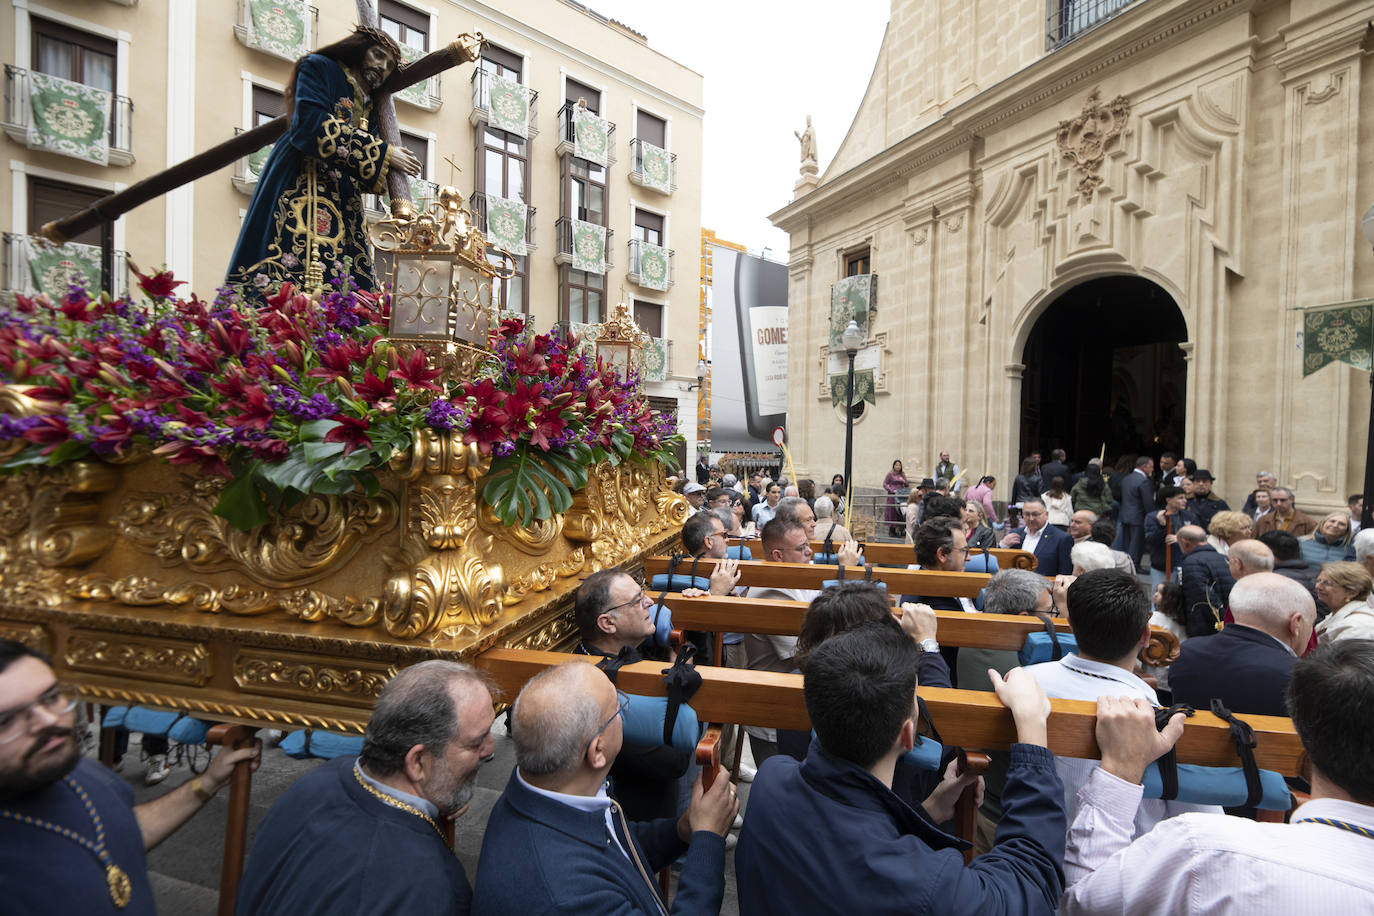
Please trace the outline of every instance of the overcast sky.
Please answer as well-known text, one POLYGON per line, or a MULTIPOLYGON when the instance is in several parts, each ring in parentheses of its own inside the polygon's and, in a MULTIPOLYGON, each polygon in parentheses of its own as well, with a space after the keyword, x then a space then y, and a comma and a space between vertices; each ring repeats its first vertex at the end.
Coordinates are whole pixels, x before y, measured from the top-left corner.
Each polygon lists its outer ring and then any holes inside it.
POLYGON ((591 8, 646 35, 650 47, 702 74, 704 81, 705 128, 702 189, 703 226, 754 251, 769 248, 772 257, 786 262, 789 239, 766 218, 790 201, 800 165, 799 144, 793 132, 802 130, 808 113, 813 118, 822 175, 848 129, 867 86, 889 14, 889 0, 846 0, 841 4, 799 0, 699 0, 695 3, 647 3, 642 0, 584 0, 591 8))

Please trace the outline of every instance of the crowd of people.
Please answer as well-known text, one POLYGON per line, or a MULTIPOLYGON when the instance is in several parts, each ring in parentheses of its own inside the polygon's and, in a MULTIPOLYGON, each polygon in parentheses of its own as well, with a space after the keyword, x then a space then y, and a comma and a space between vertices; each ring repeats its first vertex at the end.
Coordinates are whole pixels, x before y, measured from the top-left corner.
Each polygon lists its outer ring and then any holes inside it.
MULTIPOLYGON (((726 761, 745 738, 753 764, 736 777, 752 784, 744 806, 730 777, 705 784, 687 749, 626 728, 633 699, 615 686, 619 667, 646 659, 672 662, 674 652, 658 639, 660 604, 639 580, 618 567, 588 575, 575 594, 576 656, 533 677, 515 697, 504 697, 472 666, 435 659, 402 669, 379 695, 359 755, 321 763, 279 797, 257 828, 237 896, 239 914, 525 912, 718 913, 724 901, 728 850, 733 848, 739 912, 1282 912, 1374 906, 1374 873, 1365 867, 1374 820, 1369 710, 1374 708, 1374 534, 1345 512, 1314 521, 1293 506, 1293 493, 1263 473, 1238 512, 1211 490, 1212 475, 1185 462, 1138 460, 1115 480, 1094 462, 1074 476, 1054 452, 1048 488, 1032 483, 1009 519, 989 505, 995 479, 931 481, 909 526, 914 570, 992 572, 978 598, 891 594, 873 582, 743 588, 729 538, 757 529, 764 563, 811 564, 818 541, 841 563, 862 565, 862 550, 836 518, 843 480, 824 491, 759 474, 683 486, 694 508, 681 533, 686 554, 716 561, 696 594, 805 602, 798 635, 721 634, 726 666, 800 675, 810 732, 751 725, 726 732, 726 761), (1216 700, 1232 713, 1290 716, 1307 755, 1306 800, 1281 823, 1257 823, 1255 809, 1145 797, 1146 771, 1186 730, 1173 704, 1205 709, 1216 700), (952 747, 929 766, 915 762, 922 726, 916 686, 992 691, 1011 713, 1017 739, 981 777, 963 770, 952 747), (1058 659, 1022 666, 1014 651, 941 646, 939 611, 1067 616, 1077 646, 1058 659), (441 825, 465 814, 479 769, 493 757, 495 706, 507 701, 515 764, 484 828, 476 874, 470 876, 446 845, 441 825), (1051 697, 1096 702, 1099 760, 1053 754, 1047 726, 1051 697), (1172 666, 1152 669, 1141 662, 1154 625, 1172 629, 1183 643, 1172 666), (978 807, 971 865, 953 825, 955 802, 971 788, 978 807), (983 549, 998 544, 1035 553, 1038 570, 1000 569, 983 549), (655 876, 671 864, 678 876, 670 902, 655 876)), ((220 752, 204 773, 155 801, 134 807, 128 785, 80 753, 75 692, 59 682, 46 658, 21 644, 0 640, 0 883, 16 912, 153 912, 145 853, 193 815, 240 761, 258 762, 260 747, 220 752)))

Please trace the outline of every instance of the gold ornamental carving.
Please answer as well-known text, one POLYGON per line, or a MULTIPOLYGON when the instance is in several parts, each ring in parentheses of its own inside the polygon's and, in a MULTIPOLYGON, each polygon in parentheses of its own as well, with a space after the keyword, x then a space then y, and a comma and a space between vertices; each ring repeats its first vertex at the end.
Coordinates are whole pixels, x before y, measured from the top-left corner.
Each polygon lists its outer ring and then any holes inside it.
POLYGON ((558 649, 573 641, 576 635, 576 623, 571 611, 557 616, 533 632, 507 641, 503 648, 516 648, 546 651, 558 649))
POLYGON ((371 706, 385 685, 398 670, 394 665, 331 661, 259 650, 241 650, 234 661, 233 678, 239 687, 251 692, 308 700, 335 700, 371 706))
POLYGON ((30 470, 8 478, 0 495, 0 533, 14 538, 11 545, 30 555, 43 567, 52 568, 82 565, 102 555, 114 540, 114 532, 101 517, 99 496, 115 488, 119 480, 119 471, 99 461, 78 461, 58 468, 30 470))
POLYGON ((236 721, 263 726, 312 728, 347 734, 363 734, 369 715, 364 712, 355 718, 342 715, 325 715, 299 708, 288 708, 251 701, 233 702, 134 687, 115 686, 104 683, 85 683, 77 676, 76 681, 83 698, 112 701, 121 704, 154 706, 185 711, 190 714, 221 721, 236 721))
POLYGON ((399 514, 395 497, 386 491, 370 497, 360 494, 308 496, 272 522, 252 531, 241 531, 212 510, 226 481, 217 477, 191 480, 175 495, 136 494, 126 499, 111 523, 128 542, 170 564, 182 565, 197 572, 237 571, 265 586, 279 588, 302 585, 319 579, 356 556, 359 550, 394 528, 399 514))
POLYGON ((32 625, 14 622, 0 621, 0 639, 4 639, 19 643, 33 650, 47 655, 51 655, 51 638, 46 628, 36 624, 32 625))
POLYGON ((1130 111, 1130 101, 1122 94, 1106 103, 1101 103, 1099 90, 1094 89, 1084 101, 1081 113, 1075 118, 1060 121, 1056 134, 1056 143, 1061 157, 1070 163, 1082 176, 1077 185, 1078 192, 1087 200, 1104 181, 1100 173, 1108 147, 1125 133, 1130 111))
POLYGON ((65 665, 78 671, 146 678, 185 685, 202 686, 210 679, 211 661, 206 647, 202 644, 142 637, 128 637, 77 631, 69 638, 64 656, 65 665))

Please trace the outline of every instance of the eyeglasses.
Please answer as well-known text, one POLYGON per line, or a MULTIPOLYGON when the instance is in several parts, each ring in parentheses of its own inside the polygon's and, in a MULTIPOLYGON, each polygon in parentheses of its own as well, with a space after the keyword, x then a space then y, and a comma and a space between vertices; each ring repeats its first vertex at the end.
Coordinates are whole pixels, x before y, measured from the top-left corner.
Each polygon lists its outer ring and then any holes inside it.
POLYGON ((40 707, 51 716, 59 716, 71 711, 78 703, 78 691, 73 687, 60 684, 55 684, 32 702, 0 713, 0 744, 7 744, 21 737, 29 730, 34 708, 40 707))
POLYGON ((629 703, 629 696, 621 691, 617 691, 618 705, 616 712, 612 714, 594 734, 593 739, 601 734, 618 717, 623 717, 629 703))
POLYGON ((954 546, 948 549, 951 554, 958 552, 962 552, 966 557, 971 549, 966 546, 960 547, 954 546))
POLYGON ((607 614, 613 614, 622 608, 638 605, 642 607, 648 598, 641 584, 640 590, 637 596, 631 600, 608 608, 602 613, 607 614))

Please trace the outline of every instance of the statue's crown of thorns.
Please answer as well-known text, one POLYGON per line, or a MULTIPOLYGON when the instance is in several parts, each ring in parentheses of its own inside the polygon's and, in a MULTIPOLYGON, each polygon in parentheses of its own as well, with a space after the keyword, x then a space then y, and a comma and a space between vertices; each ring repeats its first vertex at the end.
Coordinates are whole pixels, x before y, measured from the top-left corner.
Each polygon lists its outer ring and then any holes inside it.
POLYGON ((359 25, 354 28, 354 33, 364 35, 388 51, 396 61, 399 67, 402 63, 401 53, 397 42, 388 34, 372 26, 359 25))

